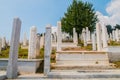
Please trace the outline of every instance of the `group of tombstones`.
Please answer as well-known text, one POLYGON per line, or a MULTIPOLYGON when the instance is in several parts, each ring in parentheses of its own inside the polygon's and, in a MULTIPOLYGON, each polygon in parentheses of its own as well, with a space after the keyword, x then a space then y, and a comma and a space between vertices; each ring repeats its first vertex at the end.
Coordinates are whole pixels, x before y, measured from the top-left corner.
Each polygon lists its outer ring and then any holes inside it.
MULTIPOLYGON (((52 37, 51 30, 52 32, 51 28, 51 25, 47 25, 46 30, 45 37, 44 36, 43 34, 42 38, 40 34, 37 34, 37 28, 34 26, 30 28, 30 32, 29 43, 26 43, 28 42, 26 35, 27 34, 24 34, 23 45, 23 46, 27 46, 29 44, 28 51, 28 59, 32 59, 36 58, 37 55, 39 55, 39 52, 41 45, 45 45, 45 51, 44 58, 45 62, 44 67, 44 73, 47 74, 49 72, 50 68, 50 54, 52 49, 51 44, 52 37), (44 39, 44 37, 45 38, 45 42, 44 39), (43 41, 40 41, 41 40, 43 41)), ((110 35, 110 37, 108 36, 107 31, 107 30, 104 24, 98 23, 96 25, 96 32, 92 33, 91 34, 88 28, 89 27, 83 28, 82 33, 80 38, 84 41, 84 46, 88 46, 86 45, 91 41, 93 46, 92 46, 94 51, 95 49, 96 51, 96 44, 97 42, 97 47, 98 51, 101 51, 102 47, 107 47, 108 41, 109 38, 113 40, 113 41, 115 40, 119 41, 119 37, 120 31, 116 29, 117 30, 112 32, 114 33, 110 35)), ((10 45, 10 49, 8 65, 7 70, 7 77, 10 78, 16 78, 17 76, 17 72, 18 72, 17 68, 18 52, 20 36, 21 24, 21 20, 18 18, 14 18, 13 25, 11 40, 10 45)), ((61 51, 62 39, 61 23, 59 20, 57 23, 57 34, 54 35, 58 36, 54 39, 56 40, 57 38, 57 51, 61 51)), ((77 34, 75 28, 73 28, 73 43, 75 44, 79 43, 78 42, 77 34)), ((1 43, 0 47, 3 47, 1 46, 3 42, 6 42, 0 38, 0 45, 1 43)), ((4 43, 3 46, 5 45, 4 43)))

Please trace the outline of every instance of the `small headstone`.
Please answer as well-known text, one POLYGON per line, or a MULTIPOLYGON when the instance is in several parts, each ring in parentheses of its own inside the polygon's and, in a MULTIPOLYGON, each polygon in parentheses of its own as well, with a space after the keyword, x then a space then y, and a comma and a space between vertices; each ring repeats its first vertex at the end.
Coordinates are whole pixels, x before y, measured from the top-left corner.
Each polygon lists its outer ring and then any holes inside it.
POLYGON ((6 38, 4 36, 2 39, 2 49, 6 49, 6 38))
POLYGON ((76 30, 77 29, 73 28, 73 43, 78 44, 78 40, 76 30))

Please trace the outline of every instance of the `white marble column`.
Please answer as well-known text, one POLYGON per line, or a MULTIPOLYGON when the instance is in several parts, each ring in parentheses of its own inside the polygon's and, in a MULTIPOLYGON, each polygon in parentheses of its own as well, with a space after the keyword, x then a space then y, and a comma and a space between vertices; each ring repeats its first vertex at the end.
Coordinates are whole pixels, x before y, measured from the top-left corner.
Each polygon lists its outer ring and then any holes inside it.
POLYGON ((28 55, 28 59, 32 59, 36 58, 36 54, 35 56, 36 52, 36 40, 37 28, 34 26, 33 25, 30 29, 30 33, 29 44, 28 55))
POLYGON ((92 35, 92 50, 95 51, 96 51, 96 37, 94 32, 92 35))
POLYGON ((40 56, 40 34, 38 32, 36 39, 36 57, 40 56))
POLYGON ((101 35, 101 28, 100 23, 97 23, 96 26, 96 31, 97 43, 97 50, 100 51, 102 50, 102 46, 101 35))
POLYGON ((58 21, 57 24, 57 51, 61 51, 61 50, 62 46, 61 48, 62 42, 62 36, 61 25, 61 21, 58 21))
POLYGON ((4 36, 2 39, 2 48, 5 49, 6 47, 6 38, 4 36))
POLYGON ((86 32, 85 28, 83 28, 82 33, 83 38, 84 42, 84 46, 87 46, 87 43, 86 32))
POLYGON ((115 29, 114 31, 113 29, 112 34, 113 39, 111 40, 115 41, 115 29))
POLYGON ((116 36, 116 40, 118 43, 119 39, 119 30, 117 29, 115 30, 116 36))
POLYGON ((27 38, 26 33, 24 33, 23 44, 23 46, 27 46, 27 38))
POLYGON ((18 54, 19 42, 20 38, 21 24, 21 20, 18 18, 14 18, 12 31, 11 42, 10 49, 9 58, 7 70, 7 78, 10 79, 17 78, 18 72, 18 65, 17 60, 18 62, 18 54))
POLYGON ((47 75, 50 71, 50 57, 52 48, 51 45, 51 25, 47 25, 46 27, 45 40, 45 45, 44 58, 44 75, 47 75))
POLYGON ((45 42, 43 41, 45 41, 44 32, 40 38, 40 49, 44 47, 45 42))
POLYGON ((107 39, 108 35, 107 34, 107 28, 106 27, 102 22, 100 27, 102 27, 102 36, 103 40, 102 38, 103 44, 103 48, 108 47, 107 39))
POLYGON ((73 28, 73 43, 78 44, 78 40, 76 30, 77 29, 73 28))

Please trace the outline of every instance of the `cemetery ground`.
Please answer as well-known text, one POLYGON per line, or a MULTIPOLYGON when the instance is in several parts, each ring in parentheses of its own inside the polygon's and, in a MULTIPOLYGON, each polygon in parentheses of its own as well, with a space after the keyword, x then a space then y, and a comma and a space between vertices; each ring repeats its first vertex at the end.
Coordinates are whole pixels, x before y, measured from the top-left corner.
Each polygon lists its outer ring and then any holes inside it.
MULTIPOLYGON (((76 47, 72 47, 62 48, 63 51, 91 51, 92 50, 92 46, 93 45, 89 44, 88 45, 84 47, 83 45, 83 41, 79 40, 79 44, 78 45, 79 47, 74 48, 76 47)), ((28 59, 28 49, 22 49, 20 44, 18 55, 18 58, 21 59, 28 59)), ((55 69, 54 68, 52 65, 53 63, 53 66, 56 62, 56 49, 52 49, 51 56, 51 69, 55 69)), ((0 57, 1 58, 8 58, 9 56, 9 51, 10 47, 9 46, 5 49, 1 50, 0 57)), ((37 59, 44 59, 44 48, 41 48, 40 51, 39 55, 40 54, 39 56, 37 56, 37 59)), ((39 73, 43 73, 44 60, 40 65, 36 72, 39 73)), ((119 46, 120 44, 120 42, 110 41, 109 40, 109 44, 108 42, 109 46, 119 46)), ((114 66, 117 70, 117 68, 120 69, 120 61, 115 61, 110 63, 114 64, 114 66)), ((74 42, 69 40, 70 41, 65 40, 67 41, 62 41, 65 42, 74 42)))

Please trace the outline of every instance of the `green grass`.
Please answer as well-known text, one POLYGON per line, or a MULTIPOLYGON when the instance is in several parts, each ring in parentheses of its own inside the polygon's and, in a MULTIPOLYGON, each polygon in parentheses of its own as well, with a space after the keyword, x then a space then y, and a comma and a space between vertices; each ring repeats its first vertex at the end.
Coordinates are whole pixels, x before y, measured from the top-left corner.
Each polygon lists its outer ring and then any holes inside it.
POLYGON ((111 46, 120 46, 120 42, 114 41, 110 41, 108 45, 111 46))
POLYGON ((116 68, 120 68, 120 61, 115 61, 117 62, 112 62, 114 63, 116 68))

